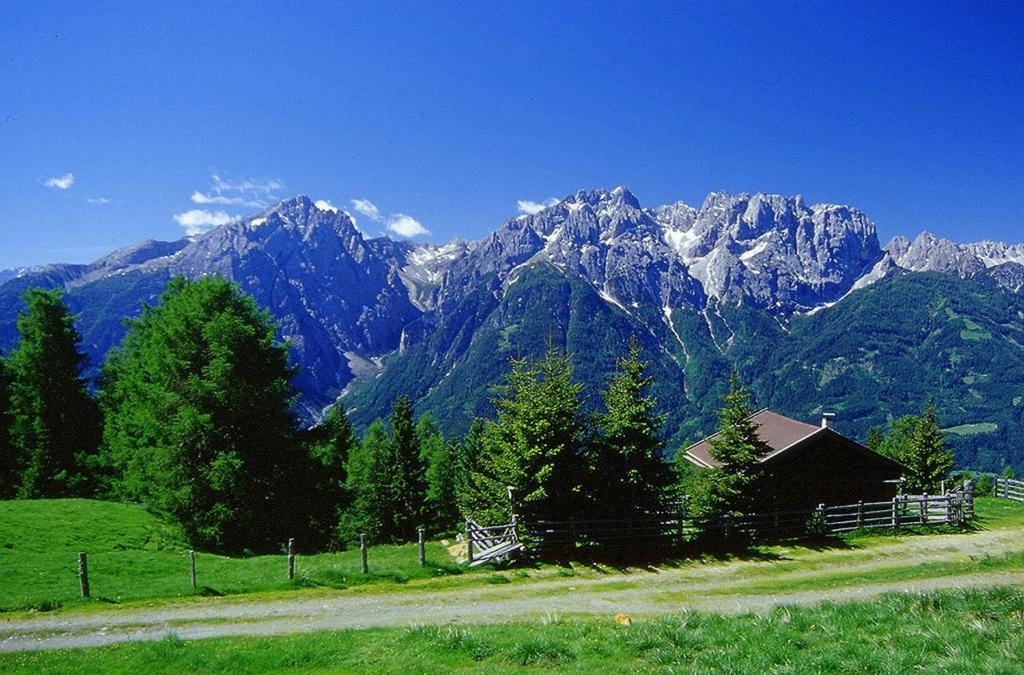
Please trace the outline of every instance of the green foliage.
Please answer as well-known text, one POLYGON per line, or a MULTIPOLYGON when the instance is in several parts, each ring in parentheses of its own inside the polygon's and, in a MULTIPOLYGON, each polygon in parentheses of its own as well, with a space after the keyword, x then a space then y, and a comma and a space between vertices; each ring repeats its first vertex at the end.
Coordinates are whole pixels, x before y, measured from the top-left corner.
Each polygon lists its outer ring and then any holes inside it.
POLYGON ((321 423, 305 434, 311 462, 308 479, 316 499, 306 503, 305 507, 310 519, 310 529, 314 532, 324 533, 324 540, 334 544, 338 543, 337 529, 344 510, 351 504, 351 493, 347 472, 348 462, 360 443, 341 405, 337 404, 331 407, 321 423))
POLYGON ((945 438, 936 419, 935 405, 930 400, 926 405, 922 417, 918 420, 908 453, 902 461, 908 469, 906 480, 905 489, 911 493, 927 493, 935 494, 940 491, 942 482, 947 479, 954 465, 952 453, 948 450, 945 438))
POLYGON ((743 513, 752 511, 758 500, 753 490, 760 473, 757 461, 768 449, 758 436, 758 425, 750 419, 755 412, 751 404, 749 390, 742 385, 737 374, 733 373, 730 379, 729 391, 723 398, 723 405, 719 412, 718 434, 710 441, 712 457, 722 464, 718 468, 699 473, 704 485, 691 500, 696 513, 719 512, 743 513))
POLYGON ((231 283, 217 276, 194 281, 177 278, 169 284, 158 306, 148 307, 132 322, 121 347, 111 353, 104 368, 103 406, 106 414, 105 449, 120 474, 118 489, 122 496, 141 501, 181 523, 189 539, 198 547, 222 550, 271 549, 290 536, 308 540, 313 537, 303 511, 306 502, 321 497, 311 493, 307 479, 313 471, 305 446, 297 441, 291 405, 294 394, 289 381, 293 373, 285 346, 275 341, 275 327, 268 315, 231 283))
POLYGON ((389 438, 384 423, 377 419, 368 429, 361 442, 355 446, 346 463, 346 485, 350 500, 347 508, 342 512, 338 528, 337 541, 344 546, 358 541, 360 534, 376 535, 379 525, 375 496, 377 487, 375 469, 379 457, 383 457, 388 451, 389 438))
POLYGON ((1015 471, 1012 466, 1006 465, 1000 473, 999 477, 1001 478, 1016 479, 1017 476, 1015 471))
POLYGON ((904 415, 889 422, 888 431, 884 436, 876 451, 883 455, 902 463, 906 460, 911 452, 914 437, 920 421, 916 415, 904 415))
POLYGON ((92 490, 89 480, 89 467, 99 441, 101 423, 96 404, 88 393, 81 373, 87 359, 78 349, 80 338, 59 290, 29 289, 24 296, 26 307, 19 315, 17 325, 20 338, 17 346, 6 361, 11 373, 10 397, 11 427, 10 438, 21 472, 18 494, 22 497, 84 495, 92 490))
POLYGON ((514 508, 516 514, 527 520, 564 520, 577 515, 581 501, 582 458, 580 450, 585 444, 587 431, 582 412, 581 385, 574 381, 570 357, 550 347, 542 360, 517 359, 494 401, 498 421, 488 423, 483 439, 484 450, 480 471, 474 473, 466 502, 472 507, 468 514, 482 522, 508 522, 514 508), (512 489, 513 507, 508 498, 508 488, 512 489))
POLYGON ((19 458, 11 441, 11 429, 13 422, 10 405, 11 385, 11 375, 4 360, 0 357, 0 499, 10 498, 15 494, 20 475, 19 458))
POLYGON ((459 511, 456 498, 457 472, 457 454, 462 446, 455 440, 447 441, 428 412, 419 418, 416 428, 416 436, 420 446, 421 464, 425 466, 426 492, 426 515, 430 528, 434 531, 449 531, 454 530, 459 520, 459 511))
POLYGON ((641 348, 637 340, 631 340, 627 357, 618 360, 618 370, 602 396, 606 411, 597 418, 599 438, 595 442, 590 495, 594 500, 593 510, 599 517, 625 519, 658 512, 664 508, 664 502, 671 479, 671 471, 662 456, 663 444, 659 435, 664 418, 655 412, 657 403, 646 393, 654 379, 645 375, 648 365, 641 357, 641 348))
POLYGON ((371 481, 374 502, 373 509, 376 535, 380 541, 409 540, 415 539, 417 527, 424 524, 424 505, 426 494, 425 467, 422 461, 419 443, 413 419, 412 402, 407 396, 401 396, 395 401, 390 420, 390 434, 387 442, 375 456, 371 481))
POLYGON ((884 433, 881 427, 877 426, 872 426, 868 430, 865 442, 866 447, 876 452, 880 452, 880 449, 884 441, 884 433))

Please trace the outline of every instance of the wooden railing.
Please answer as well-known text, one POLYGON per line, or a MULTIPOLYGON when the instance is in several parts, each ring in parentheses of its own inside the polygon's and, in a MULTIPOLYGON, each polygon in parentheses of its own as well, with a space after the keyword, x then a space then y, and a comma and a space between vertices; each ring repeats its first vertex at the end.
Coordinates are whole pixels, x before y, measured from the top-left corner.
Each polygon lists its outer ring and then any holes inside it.
POLYGON ((467 548, 467 561, 471 566, 506 558, 517 551, 522 550, 523 546, 519 539, 518 526, 515 515, 510 523, 494 526, 483 526, 471 519, 466 519, 465 525, 467 548))
POLYGON ((1024 502, 1024 481, 1007 478, 997 478, 994 485, 994 496, 1020 502, 1024 502))
MULTIPOLYGON (((675 503, 667 511, 631 519, 565 520, 545 520, 518 522, 514 517, 511 523, 486 528, 469 519, 465 522, 469 546, 468 562, 474 564, 508 556, 524 549, 539 552, 557 550, 573 550, 578 546, 601 547, 608 546, 627 547, 632 544, 654 544, 673 545, 692 540, 697 536, 723 539, 768 540, 790 539, 815 534, 834 534, 863 529, 896 529, 915 526, 962 525, 974 516, 973 490, 969 481, 959 490, 940 495, 901 495, 890 500, 840 505, 820 505, 815 509, 787 510, 747 514, 717 514, 698 518, 688 515, 685 501, 675 503)), ((1015 481, 1017 486, 999 484, 1000 494, 1024 501, 1024 482, 1015 481)))

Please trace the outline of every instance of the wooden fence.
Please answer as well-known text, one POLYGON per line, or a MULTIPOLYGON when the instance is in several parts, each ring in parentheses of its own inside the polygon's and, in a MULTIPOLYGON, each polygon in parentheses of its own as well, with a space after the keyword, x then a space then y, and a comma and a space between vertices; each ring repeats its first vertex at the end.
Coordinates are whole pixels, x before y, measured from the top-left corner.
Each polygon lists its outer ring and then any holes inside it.
POLYGON ((1020 502, 1024 502, 1024 481, 1007 478, 996 478, 994 486, 994 496, 1020 502))
MULTIPOLYGON (((470 519, 466 524, 470 563, 475 564, 508 557, 515 552, 526 550, 537 552, 574 550, 577 546, 592 547, 643 545, 674 545, 693 540, 697 536, 726 540, 739 539, 767 541, 789 539, 816 534, 832 534, 864 529, 894 529, 916 526, 961 525, 974 517, 973 487, 967 482, 962 489, 940 495, 901 495, 890 500, 841 505, 820 505, 815 509, 777 511, 739 515, 723 514, 698 518, 688 515, 685 502, 676 503, 669 511, 635 519, 575 520, 519 522, 514 517, 511 523, 484 528, 470 519)), ((1020 499, 1024 502, 1024 483, 1020 483, 1020 499)))

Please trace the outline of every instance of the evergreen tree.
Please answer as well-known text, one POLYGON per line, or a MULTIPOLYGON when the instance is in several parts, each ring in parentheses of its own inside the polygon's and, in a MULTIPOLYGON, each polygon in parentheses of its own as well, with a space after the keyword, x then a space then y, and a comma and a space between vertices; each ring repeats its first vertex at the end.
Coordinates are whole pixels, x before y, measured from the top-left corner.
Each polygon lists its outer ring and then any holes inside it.
POLYGON ((877 426, 873 426, 868 429, 865 445, 870 449, 878 453, 884 441, 884 434, 881 427, 877 426))
POLYGON ((372 514, 377 536, 382 540, 410 541, 416 537, 416 527, 423 524, 425 513, 426 488, 424 467, 421 461, 419 442, 413 420, 412 401, 406 396, 400 396, 394 404, 390 421, 390 434, 385 448, 376 455, 371 483, 373 494, 372 514))
POLYGON ((478 514, 488 507, 490 495, 480 491, 477 484, 482 471, 482 463, 484 452, 484 439, 487 428, 486 423, 479 418, 475 418, 466 434, 459 442, 454 452, 455 468, 455 491, 459 517, 468 514, 478 514))
POLYGON ((18 495, 24 498, 49 497, 88 494, 91 490, 86 468, 98 445, 101 423, 96 404, 89 394, 81 374, 87 358, 78 350, 80 338, 59 290, 29 289, 24 296, 26 307, 18 316, 19 343, 7 360, 11 375, 10 397, 11 425, 11 443, 22 470, 18 495))
POLYGON ((322 534, 323 543, 336 539, 336 531, 341 521, 343 510, 349 506, 351 499, 347 471, 349 461, 359 442, 342 406, 339 402, 331 407, 321 423, 309 432, 308 439, 311 467, 310 482, 317 499, 305 505, 310 516, 310 532, 322 534))
POLYGON ((346 464, 346 489, 349 496, 349 501, 341 516, 337 537, 340 544, 345 545, 358 541, 359 534, 367 534, 374 538, 378 537, 381 525, 377 507, 376 496, 382 489, 377 483, 375 468, 388 452, 389 440, 386 428, 381 420, 376 420, 368 429, 362 441, 354 446, 346 464))
POLYGON ((628 357, 618 360, 618 369, 603 397, 606 411, 597 418, 601 436, 593 473, 597 512, 601 517, 616 518, 640 517, 663 510, 667 488, 671 481, 671 470, 662 457, 663 443, 658 435, 664 418, 655 413, 656 402, 645 393, 654 379, 644 375, 648 364, 642 360, 639 343, 631 339, 628 357))
POLYGON ((452 530, 457 524, 460 517, 456 500, 456 455, 460 445, 454 440, 447 442, 428 412, 417 421, 416 433, 420 446, 421 462, 426 468, 426 498, 427 520, 435 531, 452 530))
POLYGON ((20 475, 20 468, 17 455, 11 442, 11 434, 12 418, 10 406, 10 396, 11 376, 4 360, 0 357, 0 499, 13 497, 16 491, 20 475))
POLYGON ((310 523, 303 513, 308 501, 319 499, 308 482, 310 466, 305 446, 297 441, 291 405, 294 395, 290 382, 293 372, 285 345, 276 342, 273 320, 233 284, 218 276, 191 282, 179 277, 171 281, 156 307, 148 307, 131 324, 121 346, 110 354, 104 369, 105 380, 101 399, 106 413, 105 448, 121 476, 118 487, 123 496, 139 500, 179 521, 193 545, 231 551, 250 549, 269 550, 290 536, 302 539, 310 523))
POLYGON ((724 405, 719 411, 718 435, 711 439, 711 456, 722 465, 707 473, 708 483, 706 508, 727 512, 748 512, 756 506, 757 498, 753 491, 760 472, 757 461, 768 449, 758 436, 758 426, 751 418, 754 412, 750 399, 749 391, 741 384, 737 373, 733 372, 728 393, 723 397, 724 405))
POLYGON ((484 439, 484 452, 480 471, 474 474, 468 501, 476 506, 469 515, 486 522, 507 522, 514 510, 507 493, 511 487, 515 513, 527 520, 563 520, 577 516, 581 502, 583 467, 581 454, 586 435, 586 425, 582 416, 581 385, 574 381, 570 357, 549 348, 544 358, 536 362, 515 359, 512 370, 494 402, 498 416, 497 421, 488 424, 484 439))
POLYGON ((917 422, 916 429, 904 462, 908 470, 905 488, 910 493, 927 493, 935 494, 940 491, 942 481, 946 480, 954 465, 954 458, 948 447, 944 436, 937 421, 934 403, 929 399, 922 416, 917 422))

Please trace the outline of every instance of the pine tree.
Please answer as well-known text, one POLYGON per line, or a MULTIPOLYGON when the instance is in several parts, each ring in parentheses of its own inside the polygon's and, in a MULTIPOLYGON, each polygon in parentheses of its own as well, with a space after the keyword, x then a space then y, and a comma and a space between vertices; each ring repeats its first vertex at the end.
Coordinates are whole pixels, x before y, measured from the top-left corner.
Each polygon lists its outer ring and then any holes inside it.
POLYGON ((481 470, 473 475, 471 493, 466 500, 475 506, 469 515, 486 522, 507 522, 513 512, 527 520, 563 520, 577 516, 580 510, 583 475, 582 451, 586 435, 586 425, 582 415, 581 385, 575 382, 569 356, 550 349, 541 361, 514 360, 512 369, 494 401, 498 416, 497 422, 488 423, 484 438, 484 455, 481 462, 481 470), (512 504, 508 498, 508 489, 512 489, 512 504))
POLYGON ((342 406, 339 402, 330 408, 323 421, 308 433, 308 439, 311 468, 309 479, 313 492, 318 498, 304 505, 310 517, 310 532, 322 534, 322 544, 331 541, 337 543, 336 531, 340 523, 343 511, 351 502, 347 471, 348 463, 359 442, 342 406))
POLYGON ((49 497, 88 494, 91 490, 86 468, 98 445, 101 422, 95 402, 89 394, 81 374, 87 358, 78 350, 80 338, 59 290, 29 289, 24 296, 26 307, 19 315, 17 326, 20 337, 18 345, 10 355, 7 362, 11 372, 10 409, 12 418, 11 442, 22 470, 18 495, 24 498, 49 497))
POLYGON ((426 413, 417 421, 416 434, 420 444, 421 462, 425 466, 427 522, 434 531, 453 530, 458 523, 459 513, 456 498, 456 454, 459 450, 459 443, 454 439, 449 442, 444 438, 430 414, 426 413))
POLYGON ((412 401, 406 396, 400 396, 394 403, 390 420, 390 433, 385 448, 376 455, 371 482, 373 498, 371 509, 378 537, 385 541, 410 541, 416 537, 416 528, 424 524, 426 493, 425 469, 420 456, 420 448, 413 420, 412 401))
POLYGON ((276 342, 273 320, 233 284, 218 276, 191 282, 179 277, 171 281, 156 307, 148 307, 131 324, 121 346, 110 354, 104 369, 104 385, 101 398, 106 414, 104 442, 111 460, 122 475, 117 487, 123 496, 140 501, 180 522, 193 545, 231 551, 272 549, 291 535, 302 541, 309 524, 302 501, 317 499, 309 483, 310 460, 306 447, 296 439, 296 423, 290 407, 295 396, 290 381, 295 369, 290 365, 286 345, 276 342))
POLYGON ((708 507, 717 511, 732 512, 750 511, 757 504, 757 495, 752 493, 760 473, 757 461, 768 449, 758 436, 758 426, 751 418, 754 412, 748 391, 740 382, 738 373, 731 374, 729 392, 723 397, 724 405, 719 411, 718 435, 711 440, 711 456, 722 465, 708 473, 708 507))
MULTIPOLYGON (((348 504, 341 515, 337 537, 339 543, 345 545, 357 542, 360 534, 366 534, 378 539, 381 526, 376 495, 384 489, 378 483, 375 468, 382 459, 389 451, 389 440, 386 428, 381 420, 376 420, 370 426, 361 442, 354 446, 346 464, 346 487, 349 498, 348 504)), ((388 477, 381 476, 382 481, 388 477)))
POLYGON ((20 475, 19 459, 11 442, 11 436, 12 418, 10 404, 10 398, 11 376, 4 360, 0 357, 0 499, 11 498, 15 493, 20 475))
POLYGON ((927 492, 933 494, 940 492, 942 481, 947 479, 954 465, 954 460, 936 418, 936 411, 933 402, 929 400, 921 417, 917 422, 916 429, 904 462, 908 470, 905 489, 913 494, 927 492))
POLYGON ((592 469, 597 514, 610 518, 639 518, 663 509, 665 495, 671 480, 670 466, 662 459, 663 443, 658 435, 664 418, 655 413, 656 402, 645 393, 654 379, 644 375, 648 364, 642 360, 639 342, 631 340, 628 357, 618 360, 618 369, 603 397, 606 412, 598 417, 598 425, 601 435, 595 465, 592 469))

